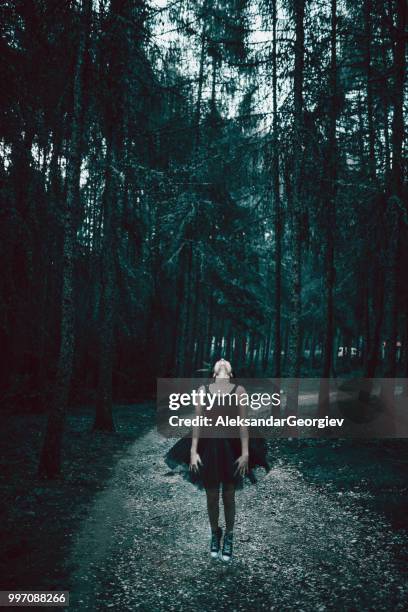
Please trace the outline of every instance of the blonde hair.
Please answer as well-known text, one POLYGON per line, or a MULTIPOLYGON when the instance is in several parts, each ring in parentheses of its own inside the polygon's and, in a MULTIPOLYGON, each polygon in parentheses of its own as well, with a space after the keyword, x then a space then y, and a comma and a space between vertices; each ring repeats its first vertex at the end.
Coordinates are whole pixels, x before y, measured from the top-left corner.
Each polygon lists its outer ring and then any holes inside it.
POLYGON ((220 359, 214 364, 213 371, 213 376, 216 376, 219 372, 221 368, 224 368, 229 376, 232 376, 232 367, 230 363, 224 359, 220 359))

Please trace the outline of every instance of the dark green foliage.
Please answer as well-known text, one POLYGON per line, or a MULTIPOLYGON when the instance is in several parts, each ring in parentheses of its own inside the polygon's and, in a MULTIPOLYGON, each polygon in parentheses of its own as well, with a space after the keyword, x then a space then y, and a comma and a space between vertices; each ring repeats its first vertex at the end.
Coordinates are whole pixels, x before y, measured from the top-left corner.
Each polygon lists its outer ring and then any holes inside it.
MULTIPOLYGON (((180 2, 177 7, 114 0, 94 4, 90 35, 83 63, 83 107, 80 118, 81 182, 72 214, 74 226, 75 344, 71 399, 96 398, 101 376, 111 376, 115 398, 132 398, 153 388, 155 376, 203 372, 220 354, 232 359, 235 371, 273 374, 277 312, 279 308, 283 375, 294 372, 290 330, 299 333, 301 374, 321 375, 325 342, 328 200, 335 198, 335 224, 332 239, 334 269, 332 318, 333 358, 331 373, 354 370, 384 373, 382 342, 398 340, 403 347, 387 356, 390 369, 405 374, 408 361, 406 346, 408 293, 404 277, 407 249, 406 183, 402 163, 404 122, 401 91, 403 9, 398 1, 337 2, 337 62, 334 87, 330 60, 331 2, 305 2, 304 45, 295 64, 296 13, 293 2, 276 2, 276 46, 272 46, 273 2, 269 0, 180 2), (299 255, 302 306, 293 313, 293 264, 299 255), (337 358, 339 345, 358 348, 357 356, 337 358), (112 327, 112 338, 102 351, 101 340, 112 327), (274 112, 272 88, 276 87, 276 107, 274 112), (280 299, 275 279, 280 272, 280 299), (333 156, 333 116, 336 150, 333 156), (277 235, 276 218, 282 223, 277 235)), ((1 38, 1 199, 0 226, 2 269, 0 281, 0 331, 4 363, 0 381, 2 402, 27 398, 32 407, 43 408, 55 381, 61 329, 61 299, 67 184, 66 167, 72 135, 75 67, 83 17, 82 2, 20 2, 9 0, 0 6, 1 38)))

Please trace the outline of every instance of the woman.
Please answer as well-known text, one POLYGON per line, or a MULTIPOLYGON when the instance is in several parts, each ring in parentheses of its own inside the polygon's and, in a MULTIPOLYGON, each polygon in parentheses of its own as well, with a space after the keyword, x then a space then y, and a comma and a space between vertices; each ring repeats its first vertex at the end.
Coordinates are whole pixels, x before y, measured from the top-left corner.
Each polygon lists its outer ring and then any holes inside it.
MULTIPOLYGON (((213 558, 219 557, 221 548, 222 530, 219 525, 219 497, 221 488, 226 528, 220 557, 224 561, 228 561, 232 558, 233 533, 235 518, 235 490, 243 487, 245 476, 253 483, 257 483, 252 469, 257 466, 263 466, 268 472, 270 468, 266 458, 266 445, 264 439, 249 438, 247 426, 236 427, 235 437, 223 437, 213 426, 210 437, 200 437, 200 427, 193 427, 192 435, 180 439, 168 452, 165 458, 167 465, 172 468, 181 465, 183 476, 193 484, 206 490, 208 516, 211 530, 210 553, 213 558)), ((212 394, 217 394, 217 398, 228 393, 232 399, 237 398, 238 402, 215 402, 210 411, 206 411, 206 416, 210 415, 214 424, 218 415, 245 416, 245 409, 239 399, 244 392, 243 387, 231 383, 232 369, 228 361, 220 359, 213 368, 213 383, 201 387, 199 391, 212 394)), ((206 405, 202 404, 196 407, 196 414, 202 415, 206 405)), ((229 436, 233 435, 229 427, 229 436)))

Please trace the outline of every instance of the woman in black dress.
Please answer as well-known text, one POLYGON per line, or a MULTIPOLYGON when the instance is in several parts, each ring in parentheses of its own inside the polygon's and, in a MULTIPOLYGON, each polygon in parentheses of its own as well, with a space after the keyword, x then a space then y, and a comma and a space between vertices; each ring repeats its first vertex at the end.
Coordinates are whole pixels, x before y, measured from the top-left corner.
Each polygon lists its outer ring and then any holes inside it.
MULTIPOLYGON (((235 490, 242 488, 246 477, 253 483, 257 482, 252 468, 263 466, 267 472, 270 468, 266 456, 266 445, 264 439, 249 438, 247 426, 236 427, 236 437, 225 437, 213 431, 210 437, 200 437, 200 428, 194 427, 191 435, 181 439, 166 453, 165 461, 171 469, 181 465, 183 477, 200 488, 206 490, 208 515, 211 529, 211 539, 210 548, 211 556, 215 558, 221 554, 222 561, 229 561, 232 556, 233 534, 235 518, 235 490), (226 529, 221 552, 222 530, 219 525, 219 504, 220 488, 222 493, 226 529)), ((215 403, 211 410, 211 416, 214 422, 218 415, 245 416, 245 409, 239 402, 240 395, 245 392, 242 386, 231 383, 232 373, 231 363, 222 359, 216 362, 213 371, 213 382, 200 388, 207 393, 236 394, 239 403, 235 408, 215 403)), ((199 405, 196 409, 196 414, 203 414, 204 405, 199 405)))

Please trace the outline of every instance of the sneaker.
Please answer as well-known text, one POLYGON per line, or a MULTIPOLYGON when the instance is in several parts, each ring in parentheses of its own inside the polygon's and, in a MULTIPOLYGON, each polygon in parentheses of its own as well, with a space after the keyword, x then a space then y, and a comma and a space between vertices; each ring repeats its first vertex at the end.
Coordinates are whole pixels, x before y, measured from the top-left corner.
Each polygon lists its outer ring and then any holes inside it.
POLYGON ((211 536, 211 540, 210 547, 211 557, 216 558, 219 554, 222 535, 222 529, 218 526, 218 530, 214 532, 212 532, 211 536))
POLYGON ((223 561, 228 561, 230 560, 232 556, 233 542, 233 534, 231 533, 225 533, 223 544, 221 557, 223 561))

